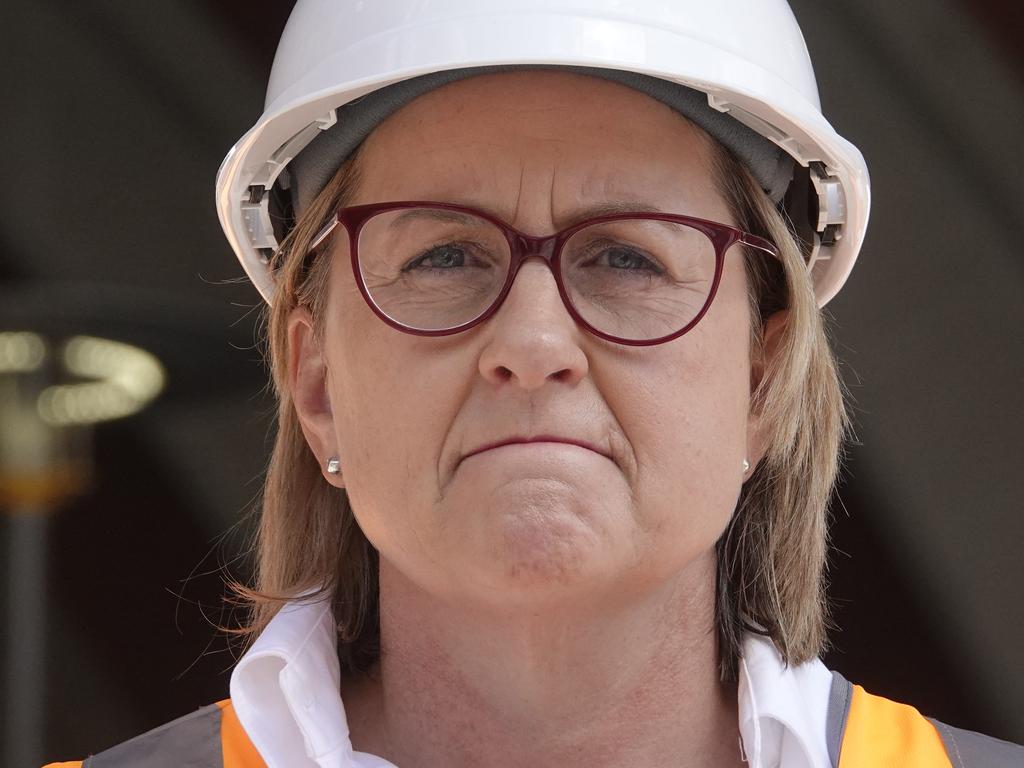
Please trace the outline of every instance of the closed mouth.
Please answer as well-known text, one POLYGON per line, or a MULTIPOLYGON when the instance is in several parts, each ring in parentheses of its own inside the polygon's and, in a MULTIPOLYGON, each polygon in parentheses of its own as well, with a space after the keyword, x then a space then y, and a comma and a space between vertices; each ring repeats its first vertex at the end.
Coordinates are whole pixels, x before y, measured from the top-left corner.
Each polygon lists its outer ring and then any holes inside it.
POLYGON ((467 454, 462 458, 464 459, 491 449, 500 447, 506 445, 523 443, 546 442, 558 443, 574 445, 587 449, 611 459, 606 452, 594 445, 586 441, 547 435, 540 435, 529 438, 511 438, 483 445, 467 454))

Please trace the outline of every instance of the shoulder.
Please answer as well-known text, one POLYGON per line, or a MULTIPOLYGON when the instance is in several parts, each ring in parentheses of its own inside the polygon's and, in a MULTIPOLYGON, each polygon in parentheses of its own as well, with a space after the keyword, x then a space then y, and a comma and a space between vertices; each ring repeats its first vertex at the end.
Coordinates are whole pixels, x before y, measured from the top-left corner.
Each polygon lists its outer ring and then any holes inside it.
POLYGON ((78 762, 51 763, 43 768, 164 768, 168 766, 201 765, 228 768, 264 768, 264 763, 241 727, 229 698, 203 707, 78 762))
POLYGON ((954 727, 923 715, 914 707, 868 693, 863 687, 849 682, 839 672, 831 672, 833 678, 828 705, 826 740, 832 765, 841 767, 866 765, 949 766, 953 768, 1018 768, 1024 764, 1024 747, 977 733, 954 727))

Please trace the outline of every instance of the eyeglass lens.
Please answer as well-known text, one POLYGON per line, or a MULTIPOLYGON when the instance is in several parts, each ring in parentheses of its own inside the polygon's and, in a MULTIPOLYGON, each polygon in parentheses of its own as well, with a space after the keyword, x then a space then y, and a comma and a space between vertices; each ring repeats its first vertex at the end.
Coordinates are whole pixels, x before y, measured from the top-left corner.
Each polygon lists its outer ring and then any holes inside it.
MULTIPOLYGON (((565 242, 561 257, 562 279, 572 306, 584 320, 599 331, 619 338, 641 341, 667 336, 685 327, 703 310, 712 289, 716 268, 715 246, 706 234, 685 224, 638 217, 595 223, 578 230, 565 242)), ((368 294, 381 311, 402 325, 421 330, 445 330, 468 323, 486 312, 497 298, 508 275, 512 252, 503 231, 487 220, 468 213, 437 208, 419 207, 380 212, 365 222, 357 243, 359 269, 368 294)))

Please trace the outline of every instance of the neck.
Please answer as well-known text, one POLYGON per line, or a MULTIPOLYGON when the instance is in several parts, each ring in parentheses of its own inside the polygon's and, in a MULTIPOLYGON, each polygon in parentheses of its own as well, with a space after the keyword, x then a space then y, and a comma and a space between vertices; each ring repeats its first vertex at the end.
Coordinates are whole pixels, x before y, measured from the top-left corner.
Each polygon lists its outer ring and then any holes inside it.
POLYGON ((714 624, 714 556, 645 594, 616 601, 605 594, 533 611, 521 609, 504 611, 434 600, 381 560, 380 595, 382 655, 376 672, 344 694, 354 749, 377 754, 403 767, 555 764, 563 766, 739 766, 736 686, 719 682, 717 636, 714 624))

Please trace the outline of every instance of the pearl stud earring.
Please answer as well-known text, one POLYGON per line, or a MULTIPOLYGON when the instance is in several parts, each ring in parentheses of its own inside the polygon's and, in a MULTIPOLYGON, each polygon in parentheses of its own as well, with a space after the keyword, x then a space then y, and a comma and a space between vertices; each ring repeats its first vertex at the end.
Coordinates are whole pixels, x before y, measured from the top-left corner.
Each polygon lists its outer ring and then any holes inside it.
POLYGON ((339 457, 331 457, 327 462, 326 467, 326 471, 331 474, 339 474, 341 470, 339 457))
POLYGON ((743 472, 745 473, 750 469, 750 465, 747 459, 745 458, 744 457, 742 464, 743 472))

